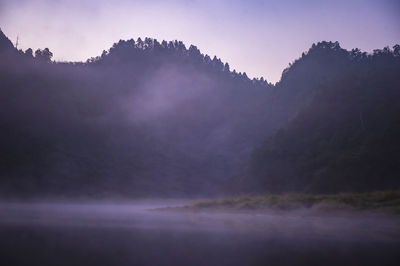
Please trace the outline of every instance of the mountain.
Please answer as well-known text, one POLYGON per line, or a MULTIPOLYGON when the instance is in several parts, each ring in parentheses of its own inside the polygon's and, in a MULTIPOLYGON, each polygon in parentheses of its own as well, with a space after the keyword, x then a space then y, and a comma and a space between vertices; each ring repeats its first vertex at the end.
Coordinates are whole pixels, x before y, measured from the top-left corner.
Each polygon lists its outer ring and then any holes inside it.
POLYGON ((272 132, 274 127, 259 121, 268 120, 264 101, 271 92, 272 85, 263 80, 251 80, 244 74, 229 70, 229 65, 203 54, 193 45, 187 50, 182 42, 161 42, 149 38, 120 42, 97 58, 91 58, 85 63, 52 63, 49 49, 37 50, 34 58, 31 51, 24 52, 15 50, 13 54, 0 60, 0 78, 2 86, 0 94, 5 112, 0 115, 1 132, 0 171, 3 194, 93 194, 113 194, 131 196, 171 195, 175 196, 214 193, 221 190, 224 183, 234 172, 237 164, 249 155, 252 149, 268 132, 272 132))
MULTIPOLYGON (((318 189, 334 179, 325 177, 308 179, 303 176, 333 169, 326 166, 331 160, 320 160, 320 167, 313 170, 311 160, 305 162, 308 172, 296 172, 303 166, 298 160, 308 148, 317 155, 320 138, 325 141, 332 128, 324 127, 337 125, 325 103, 331 97, 342 95, 346 101, 333 108, 354 108, 356 101, 366 101, 356 112, 366 128, 380 131, 385 126, 390 128, 394 120, 379 119, 391 113, 385 99, 397 100, 395 73, 398 69, 398 47, 393 51, 387 49, 379 50, 372 56, 358 50, 346 51, 337 43, 323 42, 316 44, 283 72, 281 81, 274 86, 261 78, 250 80, 245 73, 237 73, 219 59, 204 55, 193 45, 188 48, 180 41, 162 42, 150 38, 120 41, 100 56, 78 63, 52 62, 50 49, 21 51, 14 48, 9 40, 1 32, 0 43, 6 52, 0 53, 0 95, 3 111, 0 115, 0 194, 4 196, 121 196, 125 197, 214 195, 222 192, 229 193, 233 190, 253 192, 318 189), (382 124, 372 124, 369 110, 378 95, 381 99, 376 120, 382 124), (274 148, 289 150, 294 159, 281 160, 274 148), (372 86, 365 95, 355 88, 366 84, 372 86), (307 139, 306 146, 295 146, 298 139, 307 139), (377 84, 388 86, 379 95, 377 84), (323 130, 312 131, 319 125, 323 130), (383 75, 370 75, 376 71, 383 75)), ((348 116, 340 113, 337 126, 339 132, 361 141, 361 136, 348 129, 340 119, 348 116)), ((345 143, 337 149, 337 154, 345 154, 349 144, 345 143)), ((348 173, 358 169, 350 167, 348 173)))
POLYGON ((363 54, 359 50, 347 51, 332 43, 320 43, 311 48, 308 53, 298 60, 284 74, 280 86, 287 88, 299 84, 299 88, 308 83, 312 89, 296 91, 292 97, 301 97, 305 94, 314 94, 299 109, 296 115, 274 134, 263 142, 253 153, 240 177, 235 180, 236 186, 251 192, 278 192, 295 191, 321 193, 329 193, 379 190, 400 188, 400 142, 398 137, 400 133, 400 46, 396 45, 392 51, 388 48, 377 50, 371 55, 363 54), (318 67, 330 63, 330 73, 338 73, 332 78, 327 78, 319 83, 313 81, 314 77, 322 74, 318 67))

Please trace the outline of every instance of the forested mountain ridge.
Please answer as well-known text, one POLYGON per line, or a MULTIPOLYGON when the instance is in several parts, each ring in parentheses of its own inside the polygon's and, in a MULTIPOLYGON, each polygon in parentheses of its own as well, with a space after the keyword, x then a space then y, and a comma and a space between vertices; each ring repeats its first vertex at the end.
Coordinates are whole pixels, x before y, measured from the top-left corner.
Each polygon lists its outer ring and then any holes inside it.
MULTIPOLYGON (((197 193, 215 193, 234 171, 236 163, 245 158, 252 148, 264 135, 259 126, 259 121, 252 120, 253 114, 259 114, 260 119, 265 119, 263 100, 271 92, 272 86, 262 79, 250 80, 245 74, 230 71, 228 64, 224 64, 217 58, 211 59, 192 46, 187 50, 181 42, 160 43, 147 37, 143 43, 139 38, 136 42, 132 40, 118 42, 107 52, 84 63, 56 63, 51 61, 51 52, 47 49, 37 50, 34 57, 32 50, 20 51, 8 46, 0 62, 2 87, 0 92, 5 112, 0 116, 2 128, 1 133, 2 150, 0 168, 3 193, 26 193, 105 194, 110 193, 134 196, 167 195, 172 194, 176 196, 197 193)), ((273 127, 266 124, 263 128, 267 131, 272 131, 273 127)), ((5 38, 4 43, 11 43, 5 38)))
MULTIPOLYGON (((83 63, 63 63, 51 61, 52 54, 49 49, 21 51, 14 48, 9 40, 1 32, 0 39, 0 95, 3 111, 0 115, 0 140, 2 149, 0 153, 0 193, 14 195, 120 195, 132 197, 147 196, 189 196, 220 193, 224 187, 235 187, 242 191, 286 190, 292 187, 272 189, 269 183, 259 180, 272 180, 263 167, 269 163, 260 153, 266 144, 253 153, 251 163, 246 163, 253 149, 283 126, 284 130, 302 114, 331 83, 354 69, 373 68, 394 68, 389 64, 375 60, 358 50, 348 51, 341 48, 338 43, 322 42, 315 45, 284 71, 281 81, 274 86, 262 79, 249 79, 246 74, 230 70, 229 65, 203 54, 193 45, 187 49, 182 42, 160 42, 150 38, 118 42, 100 56, 83 63), (231 180, 232 175, 242 177, 231 180)), ((391 57, 398 58, 398 46, 395 51, 377 50, 376 54, 390 53, 391 57)), ((298 184, 295 177, 287 175, 286 184, 298 184)))
MULTIPOLYGON (((292 191, 333 193, 338 192, 370 191, 388 189, 398 189, 400 185, 400 143, 398 137, 400 133, 400 46, 396 45, 392 49, 375 50, 373 54, 368 55, 357 50, 347 51, 337 48, 337 44, 332 44, 326 53, 337 53, 333 58, 337 61, 330 61, 332 69, 338 69, 340 74, 336 77, 316 84, 313 89, 314 96, 299 109, 298 114, 254 151, 243 172, 238 190, 265 192, 277 192, 292 191), (344 65, 342 59, 348 62, 344 65)), ((296 68, 300 68, 299 74, 305 76, 308 70, 312 70, 311 62, 318 66, 312 59, 312 55, 326 50, 326 44, 321 43, 311 48, 307 55, 296 61, 288 71, 282 75, 285 81, 285 75, 295 75, 296 68)), ((286 86, 283 82, 280 86, 286 86)))

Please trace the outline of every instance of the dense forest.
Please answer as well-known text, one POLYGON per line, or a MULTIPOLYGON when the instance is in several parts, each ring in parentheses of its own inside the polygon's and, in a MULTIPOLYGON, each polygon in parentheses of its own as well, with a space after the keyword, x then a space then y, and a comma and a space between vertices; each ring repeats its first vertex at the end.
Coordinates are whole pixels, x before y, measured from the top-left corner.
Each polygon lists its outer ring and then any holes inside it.
POLYGON ((277 85, 282 91, 295 80, 304 90, 296 90, 292 96, 301 98, 312 93, 311 97, 299 108, 295 116, 254 150, 241 177, 236 180, 236 189, 254 191, 265 191, 276 192, 293 191, 335 193, 340 192, 360 192, 400 188, 400 141, 398 137, 400 132, 400 45, 393 46, 393 51, 388 48, 377 50, 368 55, 357 50, 347 51, 340 48, 338 44, 322 42, 314 46, 288 69, 284 73, 281 83, 277 85), (323 65, 330 65, 330 73, 337 74, 319 82, 312 82, 321 72, 317 69, 323 65), (305 88, 310 84, 311 91, 305 88))
POLYGON ((249 193, 295 191, 321 192, 358 191, 398 188, 400 184, 399 140, 400 94, 400 47, 386 48, 367 54, 357 49, 349 51, 341 48, 337 42, 320 42, 285 69, 279 82, 273 85, 262 79, 249 79, 245 73, 238 73, 216 57, 212 58, 203 54, 193 45, 188 48, 180 41, 162 42, 149 38, 117 42, 100 56, 83 63, 54 62, 49 48, 23 51, 16 49, 0 30, 0 97, 2 109, 0 116, 0 194, 7 196, 61 195, 118 196, 136 197, 143 196, 181 196, 214 195, 218 193, 249 193))

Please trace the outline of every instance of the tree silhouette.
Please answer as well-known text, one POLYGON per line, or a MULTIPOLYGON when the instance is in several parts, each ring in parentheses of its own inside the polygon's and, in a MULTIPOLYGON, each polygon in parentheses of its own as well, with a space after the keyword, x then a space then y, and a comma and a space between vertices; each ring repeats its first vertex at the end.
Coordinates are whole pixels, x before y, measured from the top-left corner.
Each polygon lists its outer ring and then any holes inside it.
POLYGON ((41 61, 47 62, 51 62, 51 58, 53 57, 53 53, 47 48, 46 48, 42 50, 41 49, 37 49, 35 52, 35 58, 41 61))

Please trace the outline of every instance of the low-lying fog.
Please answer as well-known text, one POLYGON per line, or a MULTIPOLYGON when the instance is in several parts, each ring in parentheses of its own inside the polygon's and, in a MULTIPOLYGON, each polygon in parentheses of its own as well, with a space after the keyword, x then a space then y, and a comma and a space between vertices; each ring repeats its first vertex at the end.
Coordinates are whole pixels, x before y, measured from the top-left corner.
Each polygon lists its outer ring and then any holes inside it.
POLYGON ((191 200, 167 200, 163 201, 147 200, 133 202, 115 203, 14 203, 0 204, 1 225, 20 225, 55 226, 63 227, 72 226, 150 229, 173 230, 183 230, 219 232, 230 231, 237 233, 250 233, 255 232, 265 234, 274 234, 283 237, 292 237, 296 236, 342 238, 350 240, 356 240, 372 238, 397 241, 400 237, 400 220, 398 219, 363 214, 359 215, 353 214, 326 215, 301 211, 261 213, 245 213, 176 211, 158 210, 165 207, 183 206, 191 203, 191 200))
POLYGON ((241 213, 197 212, 156 210, 160 208, 190 204, 191 200, 143 200, 134 202, 110 203, 48 203, 44 202, 28 203, 17 202, 0 204, 0 254, 12 265, 61 264, 86 265, 90 264, 111 265, 244 265, 252 264, 263 265, 268 262, 273 265, 291 265, 300 263, 351 264, 360 262, 373 265, 382 262, 387 265, 399 257, 396 252, 400 247, 400 218, 368 214, 335 214, 309 213, 302 211, 285 212, 241 213), (24 257, 17 256, 21 251, 24 257), (61 262, 58 257, 65 257, 61 262))

